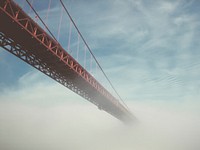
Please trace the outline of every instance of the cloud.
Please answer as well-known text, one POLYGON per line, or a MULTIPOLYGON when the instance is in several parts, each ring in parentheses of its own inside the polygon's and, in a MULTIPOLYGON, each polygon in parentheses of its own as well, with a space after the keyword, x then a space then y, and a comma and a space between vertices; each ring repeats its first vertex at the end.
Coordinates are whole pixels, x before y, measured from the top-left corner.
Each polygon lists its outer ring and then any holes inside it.
POLYGON ((134 124, 131 126, 127 126, 103 111, 98 110, 95 106, 76 97, 74 93, 70 93, 67 89, 57 84, 43 80, 43 76, 39 73, 33 72, 29 72, 21 78, 19 80, 20 87, 16 89, 6 89, 6 92, 1 93, 0 112, 0 132, 0 149, 12 149, 21 150, 25 149, 52 150, 57 149, 61 150, 68 149, 80 150, 85 149, 90 150, 94 149, 98 150, 103 149, 108 150, 113 149, 117 150, 128 149, 134 149, 143 150, 147 149, 152 150, 190 150, 188 149, 198 150, 200 147, 199 143, 200 133, 199 127, 200 123, 199 118, 200 113, 198 105, 192 99, 186 102, 158 101, 149 100, 145 101, 141 101, 129 102, 128 105, 133 113, 137 118, 139 122, 134 124), (49 101, 54 101, 54 104, 53 104, 49 101))
MULTIPOLYGON (((196 82, 192 79, 196 79, 195 74, 199 74, 199 72, 191 66, 199 67, 199 62, 192 50, 196 51, 199 46, 195 42, 198 37, 194 33, 199 33, 198 26, 199 18, 193 13, 189 12, 185 10, 191 9, 192 2, 188 4, 184 1, 178 1, 174 2, 170 1, 158 1, 154 2, 138 1, 130 3, 129 1, 116 1, 110 7, 110 9, 105 9, 102 15, 99 15, 95 27, 93 21, 86 23, 91 26, 88 37, 95 37, 100 39, 95 52, 98 51, 103 52, 98 57, 103 67, 106 71, 113 82, 117 84, 117 89, 123 93, 125 93, 122 97, 131 97, 129 93, 133 93, 142 97, 146 94, 149 99, 151 94, 152 98, 157 99, 156 95, 160 95, 158 99, 164 99, 169 96, 173 99, 183 99, 183 95, 186 96, 186 92, 189 96, 193 92, 187 89, 188 85, 198 89, 196 82), (133 91, 134 87, 140 87, 138 91, 133 91), (187 74, 189 68, 191 74, 187 74), (192 80, 189 84, 188 79, 192 80), (172 74, 176 72, 176 76, 172 74), (123 89, 127 89, 126 93, 123 89), (191 65, 195 63, 197 65, 191 65)), ((103 6, 99 5, 99 9, 95 7, 95 12, 101 12, 103 6)), ((90 15, 95 18, 95 13, 91 13, 90 15)), ((196 100, 199 97, 197 93, 196 100)))

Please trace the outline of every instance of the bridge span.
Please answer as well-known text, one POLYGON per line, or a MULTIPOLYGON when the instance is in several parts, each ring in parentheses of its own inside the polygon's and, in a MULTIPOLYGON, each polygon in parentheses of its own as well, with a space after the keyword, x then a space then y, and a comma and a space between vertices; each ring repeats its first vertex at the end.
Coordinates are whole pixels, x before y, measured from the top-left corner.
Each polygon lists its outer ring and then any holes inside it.
POLYGON ((16 4, 13 0, 0 0, 0 46, 6 50, 30 65, 53 79, 71 90, 85 99, 96 105, 98 108, 107 112, 118 119, 124 122, 130 122, 134 120, 134 117, 128 109, 123 105, 107 90, 103 86, 63 48, 56 39, 55 39, 35 22, 32 18, 25 13, 20 6, 16 4))

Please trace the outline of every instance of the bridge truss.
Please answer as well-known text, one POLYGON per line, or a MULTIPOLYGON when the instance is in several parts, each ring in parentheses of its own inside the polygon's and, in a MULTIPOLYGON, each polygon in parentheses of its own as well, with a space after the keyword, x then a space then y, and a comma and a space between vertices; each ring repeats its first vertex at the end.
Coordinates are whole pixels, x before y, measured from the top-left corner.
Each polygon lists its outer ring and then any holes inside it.
POLYGON ((85 69, 68 53, 62 48, 62 46, 45 31, 14 2, 11 0, 0 0, 0 46, 6 50, 19 58, 40 71, 53 79, 71 90, 85 99, 93 103, 100 109, 104 110, 120 120, 124 122, 129 122, 133 120, 133 115, 113 96, 85 69))

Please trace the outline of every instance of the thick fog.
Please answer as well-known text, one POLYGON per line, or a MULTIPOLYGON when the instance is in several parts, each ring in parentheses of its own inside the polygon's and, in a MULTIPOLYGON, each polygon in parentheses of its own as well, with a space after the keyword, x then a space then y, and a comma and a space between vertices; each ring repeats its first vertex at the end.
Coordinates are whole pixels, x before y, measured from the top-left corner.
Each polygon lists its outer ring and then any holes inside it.
POLYGON ((30 76, 30 78, 24 77, 19 80, 19 87, 15 88, 5 89, 1 91, 0 102, 0 149, 5 150, 77 150, 149 150, 200 150, 200 117, 199 102, 193 99, 179 102, 170 100, 171 101, 155 101, 151 100, 147 101, 140 101, 134 100, 131 102, 127 103, 133 114, 137 117, 138 122, 131 125, 125 125, 105 112, 97 109, 97 107, 84 100, 60 85, 54 82, 39 82, 33 83, 37 77, 37 73, 30 76), (32 86, 28 86, 32 82, 32 86))

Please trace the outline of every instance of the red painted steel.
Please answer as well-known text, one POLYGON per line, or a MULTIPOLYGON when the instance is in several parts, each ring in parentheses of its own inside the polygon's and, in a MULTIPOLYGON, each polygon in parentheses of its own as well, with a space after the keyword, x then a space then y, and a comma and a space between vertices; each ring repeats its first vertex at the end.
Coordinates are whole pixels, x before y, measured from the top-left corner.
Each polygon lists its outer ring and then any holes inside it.
POLYGON ((63 85, 81 96, 94 104, 98 106, 98 108, 104 110, 112 115, 117 118, 125 122, 133 121, 133 115, 114 97, 86 70, 71 56, 63 49, 57 41, 56 41, 48 34, 35 22, 16 4, 11 0, 0 0, 0 46, 42 72, 63 85))

